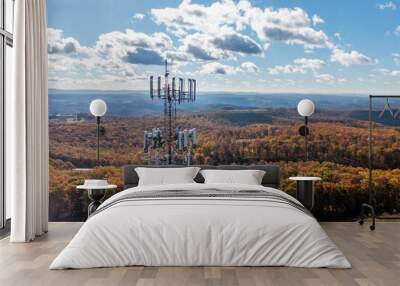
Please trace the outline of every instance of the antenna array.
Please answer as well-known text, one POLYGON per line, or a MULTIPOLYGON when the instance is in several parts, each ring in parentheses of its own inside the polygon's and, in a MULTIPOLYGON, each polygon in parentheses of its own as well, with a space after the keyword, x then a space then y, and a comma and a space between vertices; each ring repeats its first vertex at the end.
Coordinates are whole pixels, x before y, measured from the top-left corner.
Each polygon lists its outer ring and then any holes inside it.
MULTIPOLYGON (((155 76, 150 76, 150 98, 164 101, 164 126, 161 128, 154 128, 150 131, 144 131, 144 153, 148 154, 151 149, 157 149, 162 148, 166 143, 167 149, 167 153, 165 157, 168 164, 172 164, 173 150, 184 150, 188 152, 197 145, 197 132, 195 128, 189 129, 182 129, 177 126, 177 115, 176 106, 182 103, 190 103, 196 101, 197 81, 194 79, 190 78, 186 81, 182 78, 172 77, 170 80, 170 73, 168 67, 168 61, 165 59, 165 69, 164 80, 160 75, 156 79, 156 88, 154 82, 155 76)), ((187 163, 190 164, 191 155, 187 155, 187 163)))

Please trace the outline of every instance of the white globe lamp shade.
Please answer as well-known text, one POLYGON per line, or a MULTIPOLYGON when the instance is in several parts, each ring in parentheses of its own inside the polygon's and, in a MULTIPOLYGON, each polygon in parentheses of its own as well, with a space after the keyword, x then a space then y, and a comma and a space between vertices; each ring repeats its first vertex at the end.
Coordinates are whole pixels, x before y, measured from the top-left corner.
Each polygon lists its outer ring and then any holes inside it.
POLYGON ((298 104, 297 109, 299 114, 304 117, 308 117, 312 115, 313 114, 315 110, 315 106, 313 102, 311 100, 307 99, 302 99, 298 104))
POLYGON ((97 117, 100 117, 104 116, 107 110, 107 107, 106 102, 100 99, 95 99, 97 100, 93 100, 90 104, 90 110, 91 114, 97 117))

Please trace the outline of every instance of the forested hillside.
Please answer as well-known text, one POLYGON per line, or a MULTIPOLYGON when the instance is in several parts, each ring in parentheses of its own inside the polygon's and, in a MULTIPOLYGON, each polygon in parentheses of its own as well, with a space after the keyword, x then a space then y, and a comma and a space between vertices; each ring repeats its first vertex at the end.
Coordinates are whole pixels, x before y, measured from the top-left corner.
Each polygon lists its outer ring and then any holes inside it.
MULTIPOLYGON (((367 200, 368 129, 365 121, 351 120, 334 116, 334 112, 327 113, 326 117, 316 116, 311 121, 310 152, 310 161, 304 164, 304 139, 298 135, 298 129, 302 122, 293 110, 276 109, 272 112, 260 110, 222 110, 215 112, 183 115, 179 120, 179 126, 199 128, 199 145, 194 151, 194 164, 262 164, 268 162, 275 162, 281 166, 283 174, 281 189, 292 194, 296 186, 286 178, 298 174, 317 175, 324 179, 316 185, 318 192, 317 205, 314 211, 319 219, 350 219, 358 215, 360 203, 367 200)), ((71 123, 56 121, 50 123, 50 164, 51 168, 50 193, 50 219, 55 220, 82 220, 86 215, 87 195, 74 189, 76 185, 89 177, 108 178, 110 182, 122 185, 121 166, 130 163, 146 163, 148 158, 142 152, 143 130, 163 125, 161 118, 149 117, 140 118, 106 118, 104 124, 106 132, 101 141, 101 167, 88 172, 74 170, 75 168, 96 167, 96 137, 94 121, 75 122, 71 123)), ((389 213, 398 212, 400 205, 399 197, 397 193, 400 188, 400 158, 399 129, 395 126, 386 126, 380 125, 374 133, 374 166, 379 170, 375 171, 374 180, 379 211, 389 213)))

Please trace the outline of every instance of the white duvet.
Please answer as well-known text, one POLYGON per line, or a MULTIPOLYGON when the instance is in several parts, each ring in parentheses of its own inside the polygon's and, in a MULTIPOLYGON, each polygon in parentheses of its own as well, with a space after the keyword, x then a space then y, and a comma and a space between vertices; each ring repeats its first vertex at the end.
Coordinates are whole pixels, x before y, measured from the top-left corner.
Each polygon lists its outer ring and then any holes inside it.
MULTIPOLYGON (((168 198, 133 201, 125 201, 111 206, 88 219, 68 245, 51 264, 50 269, 108 267, 135 265, 156 266, 280 266, 350 268, 350 264, 313 217, 289 205, 269 201, 242 198, 236 199, 228 198, 188 198, 182 199, 168 198)), ((174 190, 203 190, 208 187, 231 190, 263 190, 282 195, 294 201, 292 197, 278 190, 255 185, 209 184, 195 184, 170 185, 132 188, 119 193, 105 201, 100 208, 108 205, 130 192, 174 190)))

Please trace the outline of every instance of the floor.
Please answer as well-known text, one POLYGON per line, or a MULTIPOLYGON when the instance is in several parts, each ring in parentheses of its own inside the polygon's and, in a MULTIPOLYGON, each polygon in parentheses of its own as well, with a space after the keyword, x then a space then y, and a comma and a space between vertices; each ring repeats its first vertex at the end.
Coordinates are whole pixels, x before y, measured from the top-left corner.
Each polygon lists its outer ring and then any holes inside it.
POLYGON ((229 286, 244 285, 337 285, 400 285, 400 222, 378 222, 376 231, 372 232, 368 229, 368 225, 360 226, 356 223, 346 222, 335 222, 331 223, 322 223, 323 227, 351 262, 353 266, 351 270, 329 269, 310 269, 279 267, 131 267, 102 269, 49 271, 48 267, 55 256, 59 253, 80 227, 81 223, 50 223, 49 232, 46 236, 28 244, 9 244, 8 238, 0 240, 0 285, 5 286, 30 285, 74 286, 79 285, 133 285, 142 286, 165 285, 169 286, 190 285, 225 285, 229 286))

